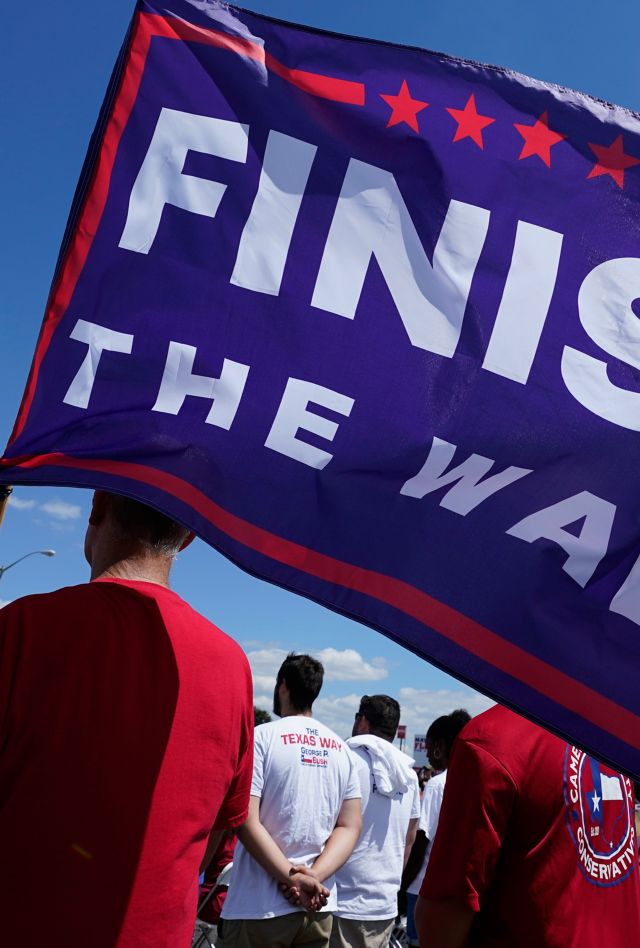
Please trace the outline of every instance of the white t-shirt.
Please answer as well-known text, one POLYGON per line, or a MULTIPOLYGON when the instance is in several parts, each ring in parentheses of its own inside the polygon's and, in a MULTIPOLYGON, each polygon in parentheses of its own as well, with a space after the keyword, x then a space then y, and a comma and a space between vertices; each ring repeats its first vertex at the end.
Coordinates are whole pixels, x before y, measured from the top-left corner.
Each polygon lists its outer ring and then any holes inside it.
MULTIPOLYGON (((279 720, 258 726, 255 730, 254 763, 251 796, 260 797, 260 821, 285 855, 292 863, 310 866, 322 850, 334 827, 344 800, 362 797, 353 760, 343 741, 331 730, 315 719, 303 716, 288 716, 279 720)), ((279 890, 277 882, 238 843, 234 853, 234 865, 230 886, 221 917, 231 919, 256 919, 276 917, 302 910, 287 901, 279 890)), ((331 892, 325 911, 334 911, 336 904, 335 882, 332 876, 323 883, 331 892)))
POLYGON ((422 866, 414 880, 407 889, 408 894, 419 895, 420 890, 426 871, 437 828, 446 780, 446 770, 430 778, 426 785, 422 801, 419 829, 425 833, 428 841, 424 859, 422 866))
POLYGON ((347 743, 356 762, 362 797, 362 833, 348 862, 335 874, 338 888, 338 906, 335 914, 341 917, 359 920, 381 920, 393 918, 397 915, 397 894, 402 876, 405 845, 410 820, 420 818, 419 784, 412 766, 413 760, 383 739, 367 735, 369 741, 377 742, 377 759, 373 759, 370 752, 374 747, 361 746, 358 738, 351 738, 347 743), (379 783, 384 760, 386 754, 389 766, 386 772, 386 793, 381 792, 376 780, 375 768, 379 783))

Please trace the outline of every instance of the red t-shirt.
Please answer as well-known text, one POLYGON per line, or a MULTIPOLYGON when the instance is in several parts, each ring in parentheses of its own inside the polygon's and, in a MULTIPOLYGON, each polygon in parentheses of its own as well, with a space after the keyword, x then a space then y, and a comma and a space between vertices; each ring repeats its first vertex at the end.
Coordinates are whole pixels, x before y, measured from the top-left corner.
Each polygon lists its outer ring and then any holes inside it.
POLYGON ((420 896, 431 900, 462 899, 476 914, 469 943, 474 946, 556 948, 628 948, 640 939, 640 895, 632 784, 626 778, 503 707, 494 707, 471 721, 458 736, 453 751, 438 829, 420 896))
POLYGON ((253 714, 250 669, 241 648, 166 587, 144 582, 102 580, 16 601, 0 611, 0 943, 9 946, 43 941, 52 948, 186 948, 191 944, 197 896, 198 870, 211 828, 233 827, 246 819, 252 768, 253 714))

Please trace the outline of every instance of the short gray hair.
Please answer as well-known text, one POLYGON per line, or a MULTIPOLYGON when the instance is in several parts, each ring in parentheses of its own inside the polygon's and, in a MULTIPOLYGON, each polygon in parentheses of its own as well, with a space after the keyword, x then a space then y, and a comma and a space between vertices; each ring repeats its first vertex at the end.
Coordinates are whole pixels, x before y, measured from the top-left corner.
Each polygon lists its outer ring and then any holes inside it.
POLYGON ((128 537, 138 542, 155 554, 173 557, 179 552, 190 531, 158 511, 140 502, 121 495, 109 494, 111 511, 115 522, 120 531, 128 537))

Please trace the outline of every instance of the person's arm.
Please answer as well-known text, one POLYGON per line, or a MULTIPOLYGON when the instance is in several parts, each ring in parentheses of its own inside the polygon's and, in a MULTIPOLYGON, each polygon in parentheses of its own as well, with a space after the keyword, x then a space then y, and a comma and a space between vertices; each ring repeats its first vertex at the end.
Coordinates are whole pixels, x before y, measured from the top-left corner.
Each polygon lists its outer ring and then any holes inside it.
MULTIPOLYGON (((231 673, 240 680, 244 676, 244 694, 241 706, 237 709, 238 719, 235 723, 238 728, 237 732, 232 731, 233 741, 229 748, 234 747, 236 754, 234 772, 214 820, 202 864, 207 866, 215 851, 216 836, 219 844, 222 833, 235 830, 247 817, 250 795, 253 791, 254 753, 253 698, 251 671, 246 658, 238 649, 229 654, 228 665, 231 673)), ((262 759, 260 754, 256 764, 261 765, 262 759)), ((233 753, 230 748, 229 754, 233 753)))
POLYGON ((205 852, 200 865, 199 873, 201 874, 206 870, 218 849, 222 839, 225 834, 226 830, 218 830, 212 829, 209 838, 205 852))
POLYGON ((423 864, 425 855, 427 850, 428 841, 426 835, 423 830, 418 829, 415 840, 405 865, 400 886, 401 890, 406 890, 416 878, 423 864))
MULTIPOLYGON (((349 775, 342 802, 335 825, 323 848, 311 868, 301 866, 295 868, 323 882, 331 876, 345 863, 352 853, 361 831, 362 823, 361 812, 361 801, 362 787, 353 757, 348 755, 349 775)), ((283 895, 295 905, 299 900, 299 893, 296 886, 282 886, 283 895)), ((369 780, 368 767, 366 773, 366 780, 369 780)))
POLYGON ((410 820, 405 840, 405 845, 403 863, 403 867, 406 867, 416 839, 419 820, 417 817, 410 820))
POLYGON ((401 890, 405 890, 415 880, 423 866, 429 843, 434 838, 437 825, 442 798, 442 788, 436 783, 429 782, 426 786, 420 808, 420 814, 415 842, 408 860, 406 861, 401 883, 401 890))
POLYGON ((314 873, 298 871, 284 855, 267 830, 260 821, 260 797, 250 796, 248 819, 236 829, 238 838, 249 854, 270 876, 283 885, 296 888, 303 906, 312 910, 326 903, 329 893, 314 873))
POLYGON ((444 901, 430 901, 418 896, 415 911, 415 922, 421 945, 428 945, 432 948, 464 948, 475 914, 465 901, 457 899, 451 899, 444 901))
POLYGON ((361 831, 361 803, 359 797, 343 801, 334 829, 328 839, 322 852, 315 861, 312 868, 313 873, 319 880, 323 881, 334 874, 347 860, 352 853, 361 831))

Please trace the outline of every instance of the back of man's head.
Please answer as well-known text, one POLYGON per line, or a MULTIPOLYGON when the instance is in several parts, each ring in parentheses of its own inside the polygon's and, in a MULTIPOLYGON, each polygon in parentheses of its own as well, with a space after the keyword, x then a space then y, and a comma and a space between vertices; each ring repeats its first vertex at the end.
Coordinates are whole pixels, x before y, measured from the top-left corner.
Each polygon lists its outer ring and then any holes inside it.
POLYGON ((321 689, 323 683, 324 669, 322 663, 306 654, 296 654, 292 652, 287 655, 277 674, 276 688, 284 681, 289 691, 289 699, 292 705, 296 710, 301 712, 310 710, 321 689))
POLYGON ((434 741, 442 741, 446 747, 447 753, 449 753, 458 734, 471 719, 470 714, 464 709, 457 709, 449 714, 438 718, 430 725, 426 735, 434 741))
POLYGON ((371 696, 365 694, 361 699, 358 715, 366 718, 369 724, 369 733, 392 742, 395 738, 400 720, 400 705, 395 699, 387 695, 380 694, 371 696))
POLYGON ((114 494, 107 495, 112 524, 124 538, 136 543, 152 554, 171 557, 177 555, 189 535, 189 530, 158 511, 130 498, 114 494))

